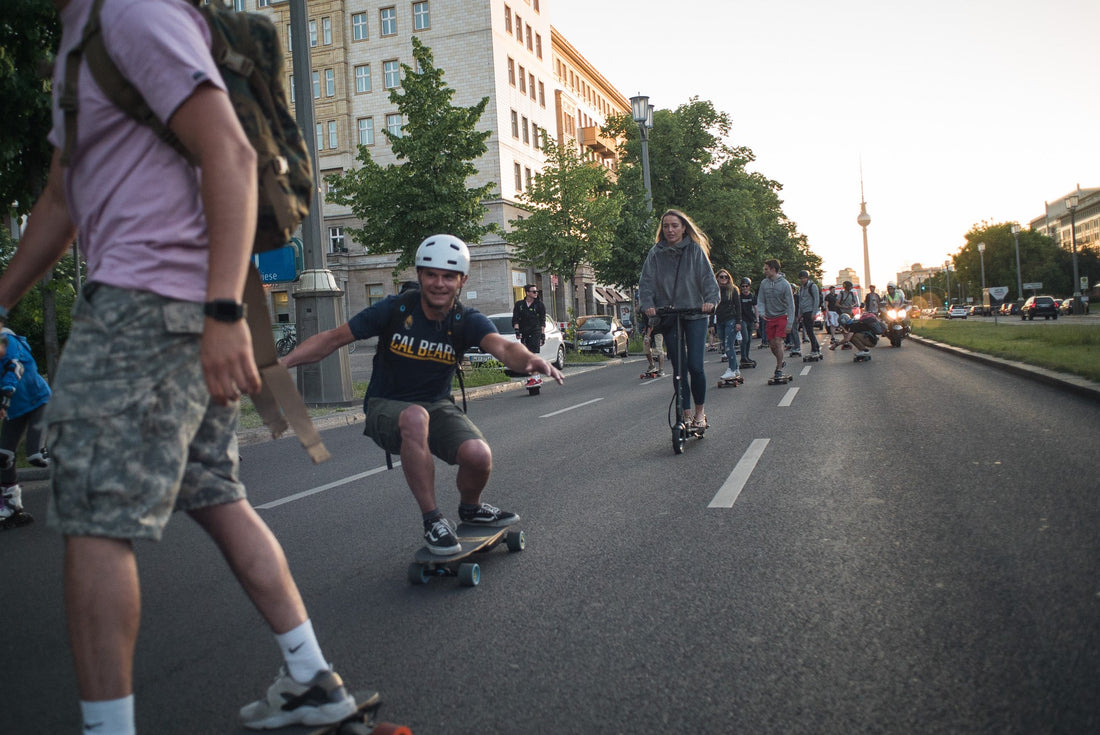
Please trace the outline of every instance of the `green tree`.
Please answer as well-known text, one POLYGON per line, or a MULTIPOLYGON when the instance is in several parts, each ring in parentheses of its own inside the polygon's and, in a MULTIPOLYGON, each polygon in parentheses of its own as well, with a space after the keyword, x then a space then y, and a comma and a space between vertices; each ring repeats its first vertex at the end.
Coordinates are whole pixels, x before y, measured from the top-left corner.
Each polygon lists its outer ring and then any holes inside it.
POLYGON ((431 50, 414 37, 412 43, 416 69, 402 63, 402 87, 390 91, 390 101, 395 104, 405 123, 399 136, 383 131, 400 163, 379 167, 365 146, 358 147, 359 168, 326 177, 331 188, 328 201, 349 206, 363 226, 349 229, 349 234, 372 254, 400 253, 395 273, 414 264, 417 245, 426 235, 448 233, 474 244, 496 229, 495 224, 483 224, 485 208, 482 202, 493 194, 493 184, 468 189, 465 182, 478 171, 473 162, 487 151, 486 141, 492 133, 475 129, 488 101, 487 97, 468 109, 451 105, 455 90, 445 85, 443 71, 434 66, 431 50))
POLYGON ((529 215, 509 221, 513 228, 508 238, 516 247, 518 257, 536 267, 558 276, 563 282, 571 281, 580 266, 607 260, 622 207, 622 197, 611 188, 607 170, 582 159, 573 146, 561 146, 546 136, 543 140, 542 150, 547 160, 542 172, 536 175, 520 199, 529 209, 529 215))
POLYGON ((5 210, 20 214, 27 213, 44 186, 52 151, 46 137, 51 125, 50 83, 48 69, 53 60, 60 37, 60 28, 56 10, 50 0, 6 0, 0 19, 0 97, 5 103, 5 112, 0 118, 0 201, 5 202, 5 210))

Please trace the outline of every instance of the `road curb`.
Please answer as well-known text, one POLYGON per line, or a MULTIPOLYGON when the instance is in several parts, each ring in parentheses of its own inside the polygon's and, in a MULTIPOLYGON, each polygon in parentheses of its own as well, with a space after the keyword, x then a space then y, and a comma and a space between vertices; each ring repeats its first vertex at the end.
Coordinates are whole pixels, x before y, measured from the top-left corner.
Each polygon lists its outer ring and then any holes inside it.
POLYGON ((1013 374, 1024 377, 1100 402, 1100 385, 1084 378, 1047 369, 976 352, 915 335, 910 334, 908 338, 919 344, 946 352, 994 367, 1013 374))

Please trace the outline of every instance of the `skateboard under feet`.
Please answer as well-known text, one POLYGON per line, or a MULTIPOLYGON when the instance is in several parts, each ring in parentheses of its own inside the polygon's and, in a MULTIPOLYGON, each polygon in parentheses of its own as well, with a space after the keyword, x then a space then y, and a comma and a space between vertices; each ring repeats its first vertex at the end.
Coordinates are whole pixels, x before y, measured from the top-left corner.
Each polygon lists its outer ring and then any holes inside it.
POLYGON ((749 360, 741 360, 739 366, 742 369, 755 368, 757 364, 755 361, 749 360))
MULTIPOLYGON (((339 722, 308 730, 309 735, 413 735, 408 727, 387 722, 379 722, 377 718, 382 702, 378 692, 355 692, 354 696, 357 703, 357 708, 355 712, 339 722)), ((305 726, 294 729, 305 731, 305 726)))
POLYGON ((785 374, 781 376, 774 376, 768 379, 768 385, 786 384, 793 381, 793 375, 785 374))
POLYGON ((719 379, 716 388, 730 387, 736 387, 744 382, 743 376, 736 376, 728 379, 719 379))
POLYGON ((863 362, 871 360, 871 355, 858 355, 858 354, 853 357, 853 362, 863 362))
POLYGON ((640 379, 643 380, 654 379, 662 376, 664 371, 658 370, 653 370, 645 372, 640 375, 640 379))
POLYGON ((541 378, 532 377, 527 379, 525 386, 530 396, 539 395, 542 383, 541 378))
POLYGON ((808 355, 803 358, 802 362, 816 362, 822 360, 822 356, 819 354, 815 355, 808 355))
POLYGON ((506 527, 502 528, 463 524, 457 525, 456 536, 463 549, 457 553, 449 555, 435 555, 425 547, 418 549, 414 556, 414 561, 408 568, 407 579, 412 584, 425 585, 434 577, 454 576, 462 586, 478 586, 481 576, 480 564, 467 559, 473 554, 489 551, 503 542, 511 553, 525 550, 526 538, 524 531, 506 527))

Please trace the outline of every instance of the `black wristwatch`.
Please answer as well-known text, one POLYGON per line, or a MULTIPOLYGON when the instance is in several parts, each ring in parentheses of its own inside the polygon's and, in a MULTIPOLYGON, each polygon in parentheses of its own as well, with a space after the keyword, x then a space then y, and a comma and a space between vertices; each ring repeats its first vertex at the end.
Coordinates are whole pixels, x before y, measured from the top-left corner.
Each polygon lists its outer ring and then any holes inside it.
POLYGON ((204 304, 204 315, 218 321, 227 322, 233 322, 241 320, 245 315, 245 308, 244 304, 228 299, 215 299, 204 304))

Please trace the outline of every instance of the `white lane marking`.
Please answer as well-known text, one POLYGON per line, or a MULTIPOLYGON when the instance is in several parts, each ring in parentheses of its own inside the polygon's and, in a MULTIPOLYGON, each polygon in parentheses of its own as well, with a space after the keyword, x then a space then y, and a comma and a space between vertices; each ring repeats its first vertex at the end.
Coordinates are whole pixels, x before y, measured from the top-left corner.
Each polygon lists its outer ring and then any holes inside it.
POLYGON ((708 506, 708 508, 731 508, 735 502, 760 458, 771 439, 754 439, 727 479, 720 488, 708 506))
POLYGON ((788 390, 781 401, 779 402, 778 407, 789 407, 792 403, 799 389, 798 387, 793 387, 788 390))
POLYGON ((584 406, 596 403, 603 400, 603 398, 598 398, 550 413, 539 416, 539 418, 549 418, 584 406))
POLYGON ((808 365, 804 367, 803 368, 800 374, 801 376, 805 376, 809 374, 811 367, 812 366, 808 365))
MULTIPOLYGON (((265 504, 254 506, 258 510, 264 510, 274 508, 284 504, 296 501, 364 478, 384 471, 388 468, 383 466, 338 480, 333 482, 294 494, 265 504)), ((395 469, 401 465, 401 461, 394 461, 393 465, 395 469)))
POLYGON ((662 380, 670 376, 666 375, 664 375, 654 378, 647 379, 641 382, 643 387, 657 383, 660 380, 662 380))

